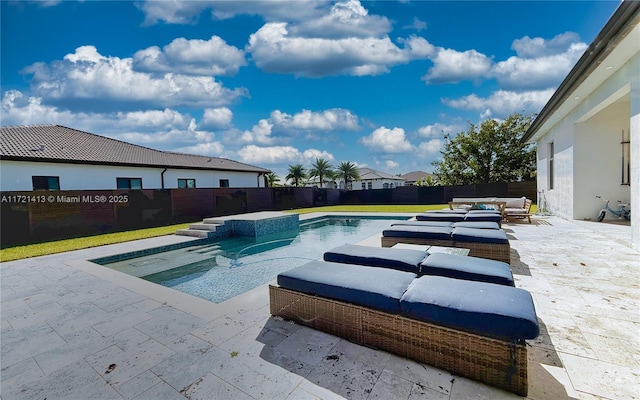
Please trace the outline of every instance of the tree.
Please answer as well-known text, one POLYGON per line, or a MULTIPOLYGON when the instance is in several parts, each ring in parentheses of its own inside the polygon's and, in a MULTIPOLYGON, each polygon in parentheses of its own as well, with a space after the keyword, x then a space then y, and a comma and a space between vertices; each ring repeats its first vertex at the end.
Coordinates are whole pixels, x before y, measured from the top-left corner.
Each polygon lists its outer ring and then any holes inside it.
POLYGON ((430 175, 427 176, 419 180, 415 183, 415 186, 426 187, 438 186, 440 185, 437 179, 430 175))
POLYGON ((308 175, 310 178, 319 177, 319 187, 322 187, 325 178, 330 178, 331 176, 332 168, 331 164, 327 160, 320 158, 316 158, 315 162, 312 167, 309 171, 308 175))
POLYGON ((434 173, 441 185, 459 185, 519 181, 534 178, 536 169, 535 148, 531 145, 524 143, 521 139, 531 124, 534 116, 526 116, 516 113, 509 116, 501 122, 491 119, 485 120, 478 126, 471 124, 466 132, 460 132, 454 137, 445 134, 445 146, 441 152, 443 159, 432 163, 435 167, 434 173))
POLYGON ((279 179, 278 175, 272 172, 269 173, 265 175, 265 176, 268 188, 269 187, 273 187, 279 180, 279 179))
POLYGON ((357 169, 355 164, 351 162, 342 162, 338 167, 336 173, 336 177, 343 179, 345 184, 345 188, 348 188, 349 181, 356 181, 360 179, 359 173, 357 169))
POLYGON ((307 175, 304 167, 300 164, 293 165, 288 165, 288 173, 285 179, 288 180, 293 180, 294 186, 298 187, 300 182, 307 178, 307 175))

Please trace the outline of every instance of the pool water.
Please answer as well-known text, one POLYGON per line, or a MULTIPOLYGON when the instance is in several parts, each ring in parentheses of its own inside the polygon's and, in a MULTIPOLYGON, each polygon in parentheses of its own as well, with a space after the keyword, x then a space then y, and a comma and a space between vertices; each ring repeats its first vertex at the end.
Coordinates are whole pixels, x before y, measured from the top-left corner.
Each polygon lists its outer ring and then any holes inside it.
POLYGON ((311 261, 321 259, 324 252, 332 248, 347 243, 356 243, 379 233, 401 218, 329 217, 300 222, 299 230, 259 239, 244 237, 231 238, 124 260, 101 264, 164 286, 217 303, 224 301, 275 279, 278 274, 311 261))

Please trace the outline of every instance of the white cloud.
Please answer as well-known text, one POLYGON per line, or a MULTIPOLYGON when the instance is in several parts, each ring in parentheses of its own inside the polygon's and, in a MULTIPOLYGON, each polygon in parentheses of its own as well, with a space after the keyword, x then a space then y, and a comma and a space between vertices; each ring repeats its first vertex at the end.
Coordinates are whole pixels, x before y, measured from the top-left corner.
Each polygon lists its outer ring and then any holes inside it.
POLYGON ((360 38, 375 37, 386 34, 391 31, 391 24, 387 18, 382 16, 370 15, 358 0, 349 0, 342 2, 338 2, 332 5, 328 13, 319 18, 309 19, 298 24, 293 24, 290 26, 289 33, 294 36, 303 37, 328 38, 341 38, 356 37, 360 38))
POLYGON ((400 165, 399 163, 392 160, 385 160, 383 163, 386 168, 392 170, 396 169, 400 165))
POLYGON ((291 73, 302 76, 349 75, 361 76, 366 75, 376 75, 388 72, 390 67, 424 57, 424 51, 426 40, 421 39, 422 43, 417 39, 409 40, 403 49, 393 44, 388 36, 382 37, 368 37, 364 38, 352 37, 337 39, 295 37, 290 35, 286 23, 267 23, 250 37, 247 51, 251 52, 253 60, 258 67, 268 72, 291 73))
POLYGON ((469 50, 462 52, 451 49, 447 49, 439 48, 436 54, 432 59, 434 65, 422 79, 427 83, 439 84, 444 83, 457 83, 464 80, 476 80, 482 78, 486 78, 491 70, 492 62, 491 58, 474 50, 469 50))
POLYGON ((327 151, 323 151, 315 149, 308 149, 302 152, 302 158, 303 164, 310 164, 314 163, 316 159, 324 159, 330 162, 336 161, 333 155, 327 151))
POLYGON ((368 136, 362 137, 360 140, 361 143, 372 151, 384 153, 401 153, 413 151, 415 149, 406 138, 404 130, 401 128, 397 128, 389 129, 383 126, 375 130, 368 136))
POLYGON ((547 102, 554 92, 554 88, 546 90, 519 92, 499 90, 495 92, 488 97, 482 98, 474 94, 455 99, 442 99, 443 103, 451 107, 466 110, 482 112, 486 114, 488 110, 492 113, 501 116, 506 116, 512 113, 518 112, 531 113, 539 111, 547 102))
POLYGON ((218 76, 219 75, 235 75, 241 66, 247 65, 244 52, 233 46, 227 45, 225 41, 217 36, 213 36, 208 40, 177 38, 161 50, 157 45, 136 52, 133 57, 133 69, 141 72, 164 73, 172 72, 177 74, 218 76))
POLYGON ((423 142, 418 145, 418 149, 417 156, 421 158, 431 158, 434 154, 438 154, 440 150, 444 144, 444 141, 440 139, 433 139, 423 142))
POLYGON ((191 146, 182 147, 174 150, 177 152, 189 154, 207 155, 214 156, 224 156, 224 146, 218 142, 213 141, 211 142, 201 143, 191 146))
POLYGON ((241 161, 251 164, 268 164, 291 163, 299 162, 302 156, 299 150, 291 146, 281 146, 261 147, 254 145, 249 145, 242 148, 238 151, 238 155, 241 161))
POLYGON ((416 17, 414 17, 412 23, 403 27, 405 29, 413 29, 417 31, 421 31, 427 28, 427 23, 424 21, 416 17))
POLYGON ((225 107, 218 108, 207 108, 204 110, 203 117, 200 127, 204 129, 211 129, 222 128, 231 126, 232 121, 233 117, 233 112, 229 108, 225 107))
POLYGON ((239 15, 260 15, 268 21, 281 20, 304 20, 319 16, 322 9, 326 9, 327 3, 320 2, 280 0, 260 1, 254 1, 249 8, 246 2, 222 0, 178 1, 159 1, 153 0, 136 3, 145 15, 145 24, 155 24, 161 22, 177 24, 183 24, 194 23, 204 10, 211 9, 211 15, 217 19, 227 19, 239 15))
POLYGON ((348 110, 335 108, 318 112, 314 112, 309 110, 303 110, 300 112, 292 115, 276 110, 271 113, 270 120, 276 127, 288 131, 328 131, 343 130, 354 131, 359 129, 358 117, 348 110))
POLYGON ((425 138, 437 138, 441 137, 445 134, 456 133, 464 130, 463 126, 459 124, 449 124, 435 123, 435 124, 423 126, 418 129, 417 132, 418 137, 425 138))
POLYGON ((229 144, 251 144, 255 143, 265 145, 269 145, 274 143, 274 137, 272 137, 272 131, 273 125, 268 119, 260 119, 257 124, 253 126, 251 130, 239 131, 234 129, 225 133, 225 142, 229 144))
POLYGON ((564 32, 566 33, 560 34, 549 40, 539 37, 531 38, 528 36, 513 41, 511 48, 516 51, 518 57, 525 58, 537 58, 564 53, 569 48, 575 44, 580 42, 579 34, 572 32, 564 32))
POLYGON ((492 72, 498 81, 501 87, 505 89, 531 89, 555 87, 560 83, 583 54, 587 47, 585 43, 573 43, 563 53, 530 58, 511 57, 504 61, 497 63, 493 68, 492 72))
POLYGON ((75 53, 66 55, 63 61, 55 61, 51 64, 37 63, 25 69, 24 72, 32 74, 31 84, 34 95, 41 98, 45 104, 55 104, 61 107, 72 107, 77 110, 107 111, 116 109, 191 106, 207 107, 226 105, 247 94, 244 89, 229 90, 211 77, 193 77, 168 73, 158 77, 143 73, 133 71, 131 58, 106 57, 100 54, 94 46, 83 46, 76 49, 75 53))

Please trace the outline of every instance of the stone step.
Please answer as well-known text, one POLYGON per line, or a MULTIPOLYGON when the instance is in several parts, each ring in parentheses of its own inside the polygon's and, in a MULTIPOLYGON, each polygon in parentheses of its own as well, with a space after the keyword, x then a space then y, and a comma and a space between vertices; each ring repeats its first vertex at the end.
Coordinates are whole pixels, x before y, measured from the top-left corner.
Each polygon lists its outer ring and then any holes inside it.
POLYGON ((213 224, 207 223, 202 222, 202 223, 189 224, 189 229, 201 230, 214 231, 219 227, 223 225, 221 224, 213 224))
POLYGON ((208 238, 211 231, 209 230, 184 229, 183 229, 176 231, 176 235, 182 236, 186 236, 202 238, 208 238))

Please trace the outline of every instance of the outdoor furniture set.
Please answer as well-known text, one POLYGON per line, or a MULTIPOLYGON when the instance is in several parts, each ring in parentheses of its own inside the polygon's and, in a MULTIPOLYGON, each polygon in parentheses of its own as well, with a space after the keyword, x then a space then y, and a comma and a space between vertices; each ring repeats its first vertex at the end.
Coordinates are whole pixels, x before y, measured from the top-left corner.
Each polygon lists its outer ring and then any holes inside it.
POLYGON ((483 209, 493 209, 500 212, 504 220, 517 219, 528 219, 528 222, 531 223, 531 216, 530 212, 532 201, 524 196, 516 198, 499 198, 495 197, 473 198, 454 198, 448 204, 450 209, 444 211, 483 209))
MULTIPOLYGON (((481 221, 475 222, 463 221, 450 223, 450 221, 425 221, 424 225, 420 225, 420 221, 395 224, 382 231, 381 247, 391 247, 398 243, 404 243, 450 247, 465 248, 471 250, 468 255, 500 261, 510 264, 511 260, 511 249, 506 233, 501 229, 495 227, 496 223, 492 221, 481 221), (440 225, 426 225, 436 223, 440 225)), ((488 212, 484 214, 492 214, 488 212)))
MULTIPOLYGON (((278 275, 277 285, 269 285, 271 314, 339 336, 359 344, 381 349, 526 396, 527 392, 527 352, 525 340, 538 337, 539 327, 532 298, 528 291, 514 287, 513 277, 508 263, 485 257, 466 256, 409 249, 380 248, 347 244, 327 251, 321 261, 313 261, 278 275)), ((468 229, 467 236, 490 231, 489 240, 496 240, 495 233, 504 231, 485 224, 483 229, 464 226, 441 226, 448 221, 439 221, 440 226, 419 226, 417 221, 407 221, 408 225, 395 224, 387 230, 433 229, 434 236, 450 236, 447 240, 437 239, 437 246, 445 246, 453 240, 452 232, 456 231, 456 240, 460 242, 468 229)))

